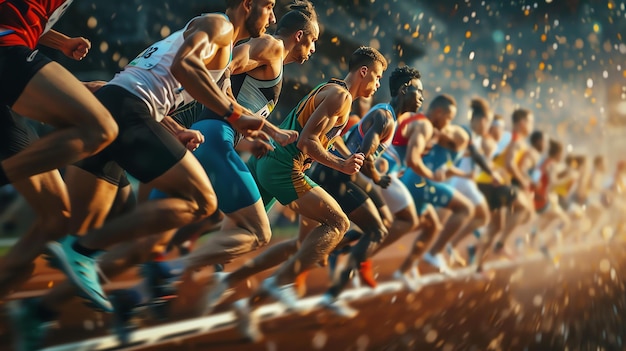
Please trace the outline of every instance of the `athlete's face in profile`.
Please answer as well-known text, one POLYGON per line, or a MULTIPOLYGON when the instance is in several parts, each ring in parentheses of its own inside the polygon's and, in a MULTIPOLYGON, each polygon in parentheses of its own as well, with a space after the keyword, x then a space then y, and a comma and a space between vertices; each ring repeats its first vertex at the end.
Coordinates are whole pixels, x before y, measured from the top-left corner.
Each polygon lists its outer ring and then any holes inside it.
POLYGON ((446 108, 436 108, 431 119, 431 121, 434 127, 441 130, 450 124, 456 115, 457 111, 456 106, 449 106, 446 108))
POLYGON ((371 67, 363 66, 361 67, 360 71, 363 78, 363 85, 362 83, 363 90, 360 95, 362 97, 369 97, 373 96, 380 86, 380 80, 382 76, 383 72, 383 68, 381 62, 375 61, 371 67))
POLYGON ((319 26, 317 22, 312 22, 310 25, 311 29, 309 34, 304 34, 304 31, 299 31, 295 34, 297 43, 294 49, 295 61, 301 64, 310 59, 310 56, 314 53, 316 49, 315 44, 317 42, 319 35, 319 26))
POLYGON ((472 130, 478 135, 483 136, 487 133, 488 133, 490 127, 492 123, 492 119, 488 117, 484 116, 482 118, 478 118, 474 117, 472 120, 472 130))
POLYGON ((402 102, 404 110, 411 112, 417 112, 422 106, 424 101, 423 90, 423 85, 420 79, 413 79, 401 88, 400 92, 403 102, 402 102))
POLYGON ((528 114, 526 118, 521 121, 520 122, 520 132, 524 134, 525 135, 529 135, 533 129, 534 127, 534 115, 531 113, 532 114, 528 114))
POLYGON ((246 19, 245 24, 246 29, 252 38, 258 37, 266 32, 267 28, 272 24, 276 23, 276 19, 274 13, 275 0, 250 0, 250 11, 246 19))

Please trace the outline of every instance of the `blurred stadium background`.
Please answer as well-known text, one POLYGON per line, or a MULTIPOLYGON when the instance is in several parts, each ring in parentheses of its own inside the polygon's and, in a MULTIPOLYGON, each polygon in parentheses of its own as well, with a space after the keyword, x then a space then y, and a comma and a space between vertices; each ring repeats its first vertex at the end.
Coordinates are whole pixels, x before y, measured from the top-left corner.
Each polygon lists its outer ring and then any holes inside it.
MULTIPOLYGON (((301 66, 294 64, 287 66, 285 86, 274 117, 278 119, 285 115, 311 87, 331 77, 343 77, 347 69, 346 57, 361 44, 378 48, 389 59, 391 69, 400 65, 411 65, 421 70, 426 93, 426 103, 439 93, 451 93, 460 103, 459 123, 466 119, 469 100, 475 96, 484 96, 509 123, 509 114, 519 105, 535 111, 537 127, 566 144, 570 152, 592 156, 603 154, 610 160, 617 161, 626 145, 626 47, 623 36, 626 32, 626 6, 624 1, 602 0, 568 0, 510 1, 446 0, 433 1, 401 0, 312 0, 320 17, 321 33, 316 52, 310 61, 301 66)), ((224 11, 226 0, 180 0, 158 1, 124 0, 82 0, 74 3, 55 28, 71 36, 84 36, 92 41, 92 49, 85 61, 73 62, 59 53, 43 49, 49 56, 65 65, 82 80, 108 80, 145 47, 179 29, 192 17, 205 12, 224 11)), ((20 233, 16 226, 28 213, 22 210, 5 211, 0 216, 0 238, 20 233)), ((0 211, 15 204, 16 197, 8 186, 0 190, 0 211)), ((388 100, 387 82, 385 78, 374 102, 388 100)), ((280 17, 289 1, 277 0, 276 15, 280 17)))

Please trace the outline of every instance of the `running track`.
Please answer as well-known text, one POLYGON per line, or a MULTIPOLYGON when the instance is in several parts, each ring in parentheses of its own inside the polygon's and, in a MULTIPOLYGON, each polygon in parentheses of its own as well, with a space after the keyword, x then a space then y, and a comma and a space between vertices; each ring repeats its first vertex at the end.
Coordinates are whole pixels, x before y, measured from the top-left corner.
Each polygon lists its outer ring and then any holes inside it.
MULTIPOLYGON (((344 320, 318 308, 304 316, 288 313, 275 302, 261 307, 263 340, 255 344, 244 341, 233 326, 233 315, 224 305, 211 316, 199 317, 194 313, 201 307, 202 286, 208 274, 201 274, 197 282, 185 282, 172 320, 167 324, 147 326, 136 333, 129 350, 430 350, 545 350, 624 349, 625 328, 622 318, 626 311, 626 297, 624 283, 626 264, 626 243, 621 241, 608 244, 597 242, 568 247, 552 262, 535 253, 515 261, 490 261, 489 279, 479 279, 461 268, 459 277, 452 279, 435 273, 424 276, 425 287, 418 293, 409 293, 399 283, 388 280, 393 270, 397 267, 409 240, 384 251, 375 261, 381 283, 376 290, 362 288, 347 290, 342 297, 361 312, 354 320, 344 320)), ((120 349, 115 339, 107 334, 107 316, 89 311, 77 302, 69 305, 49 340, 49 350, 103 350, 120 349)), ((61 279, 55 272, 43 269, 15 298, 40 294, 42 286, 61 279)), ((318 269, 308 277, 309 295, 302 303, 314 306, 327 282, 325 270, 318 269)), ((11 331, 3 314, 0 330, 0 350, 9 350, 11 331)), ((233 299, 244 296, 259 282, 256 278, 238 288, 233 299)), ((126 275, 117 285, 127 285, 133 278, 126 275)))

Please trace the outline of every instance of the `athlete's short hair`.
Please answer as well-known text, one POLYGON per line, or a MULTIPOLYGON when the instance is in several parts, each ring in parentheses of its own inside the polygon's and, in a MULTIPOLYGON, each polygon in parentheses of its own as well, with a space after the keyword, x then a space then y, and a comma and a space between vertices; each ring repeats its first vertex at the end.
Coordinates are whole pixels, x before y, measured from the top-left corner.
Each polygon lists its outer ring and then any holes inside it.
POLYGON ((403 66, 395 69, 392 73, 389 79, 389 85, 390 93, 392 97, 396 97, 400 89, 404 86, 408 85, 411 80, 416 79, 421 79, 421 74, 417 69, 407 66, 403 66))
POLYGON ((513 124, 517 124, 527 119, 530 114, 531 114, 530 110, 521 108, 515 110, 512 115, 512 120, 513 124))
POLYGON ((550 139, 549 141, 548 154, 551 158, 552 157, 556 156, 562 152, 563 148, 562 144, 554 139, 550 139))
POLYGON ((448 110, 452 106, 456 107, 457 105, 456 100, 451 95, 445 94, 441 94, 443 95, 439 95, 433 99, 429 106, 428 110, 431 111, 435 109, 440 108, 448 110))
POLYGON ((312 3, 307 0, 297 0, 287 6, 289 12, 282 16, 278 23, 277 22, 276 34, 290 35, 300 30, 302 30, 306 35, 313 33, 313 23, 317 21, 317 14, 312 3))
POLYGON ((529 138, 531 144, 534 144, 543 140, 544 136, 544 134, 542 131, 536 130, 532 132, 529 138))
POLYGON ((364 66, 371 68, 374 63, 377 62, 381 63, 383 70, 386 70, 387 66, 387 61, 381 53, 377 50, 371 47, 362 46, 353 52, 349 61, 349 71, 353 72, 364 66))
POLYGON ((484 118, 489 116, 491 112, 490 113, 490 108, 488 102, 482 98, 478 97, 471 100, 470 105, 471 115, 471 119, 477 118, 478 119, 484 118))

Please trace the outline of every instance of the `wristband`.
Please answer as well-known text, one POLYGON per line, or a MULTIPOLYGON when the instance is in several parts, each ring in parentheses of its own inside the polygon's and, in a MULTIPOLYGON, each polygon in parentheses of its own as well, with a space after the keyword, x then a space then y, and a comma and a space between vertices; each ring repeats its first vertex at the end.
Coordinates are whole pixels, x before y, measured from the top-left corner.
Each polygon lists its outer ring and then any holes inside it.
POLYGON ((230 111, 226 113, 223 117, 231 124, 237 120, 242 116, 242 108, 240 105, 236 104, 231 104, 230 107, 230 111))

